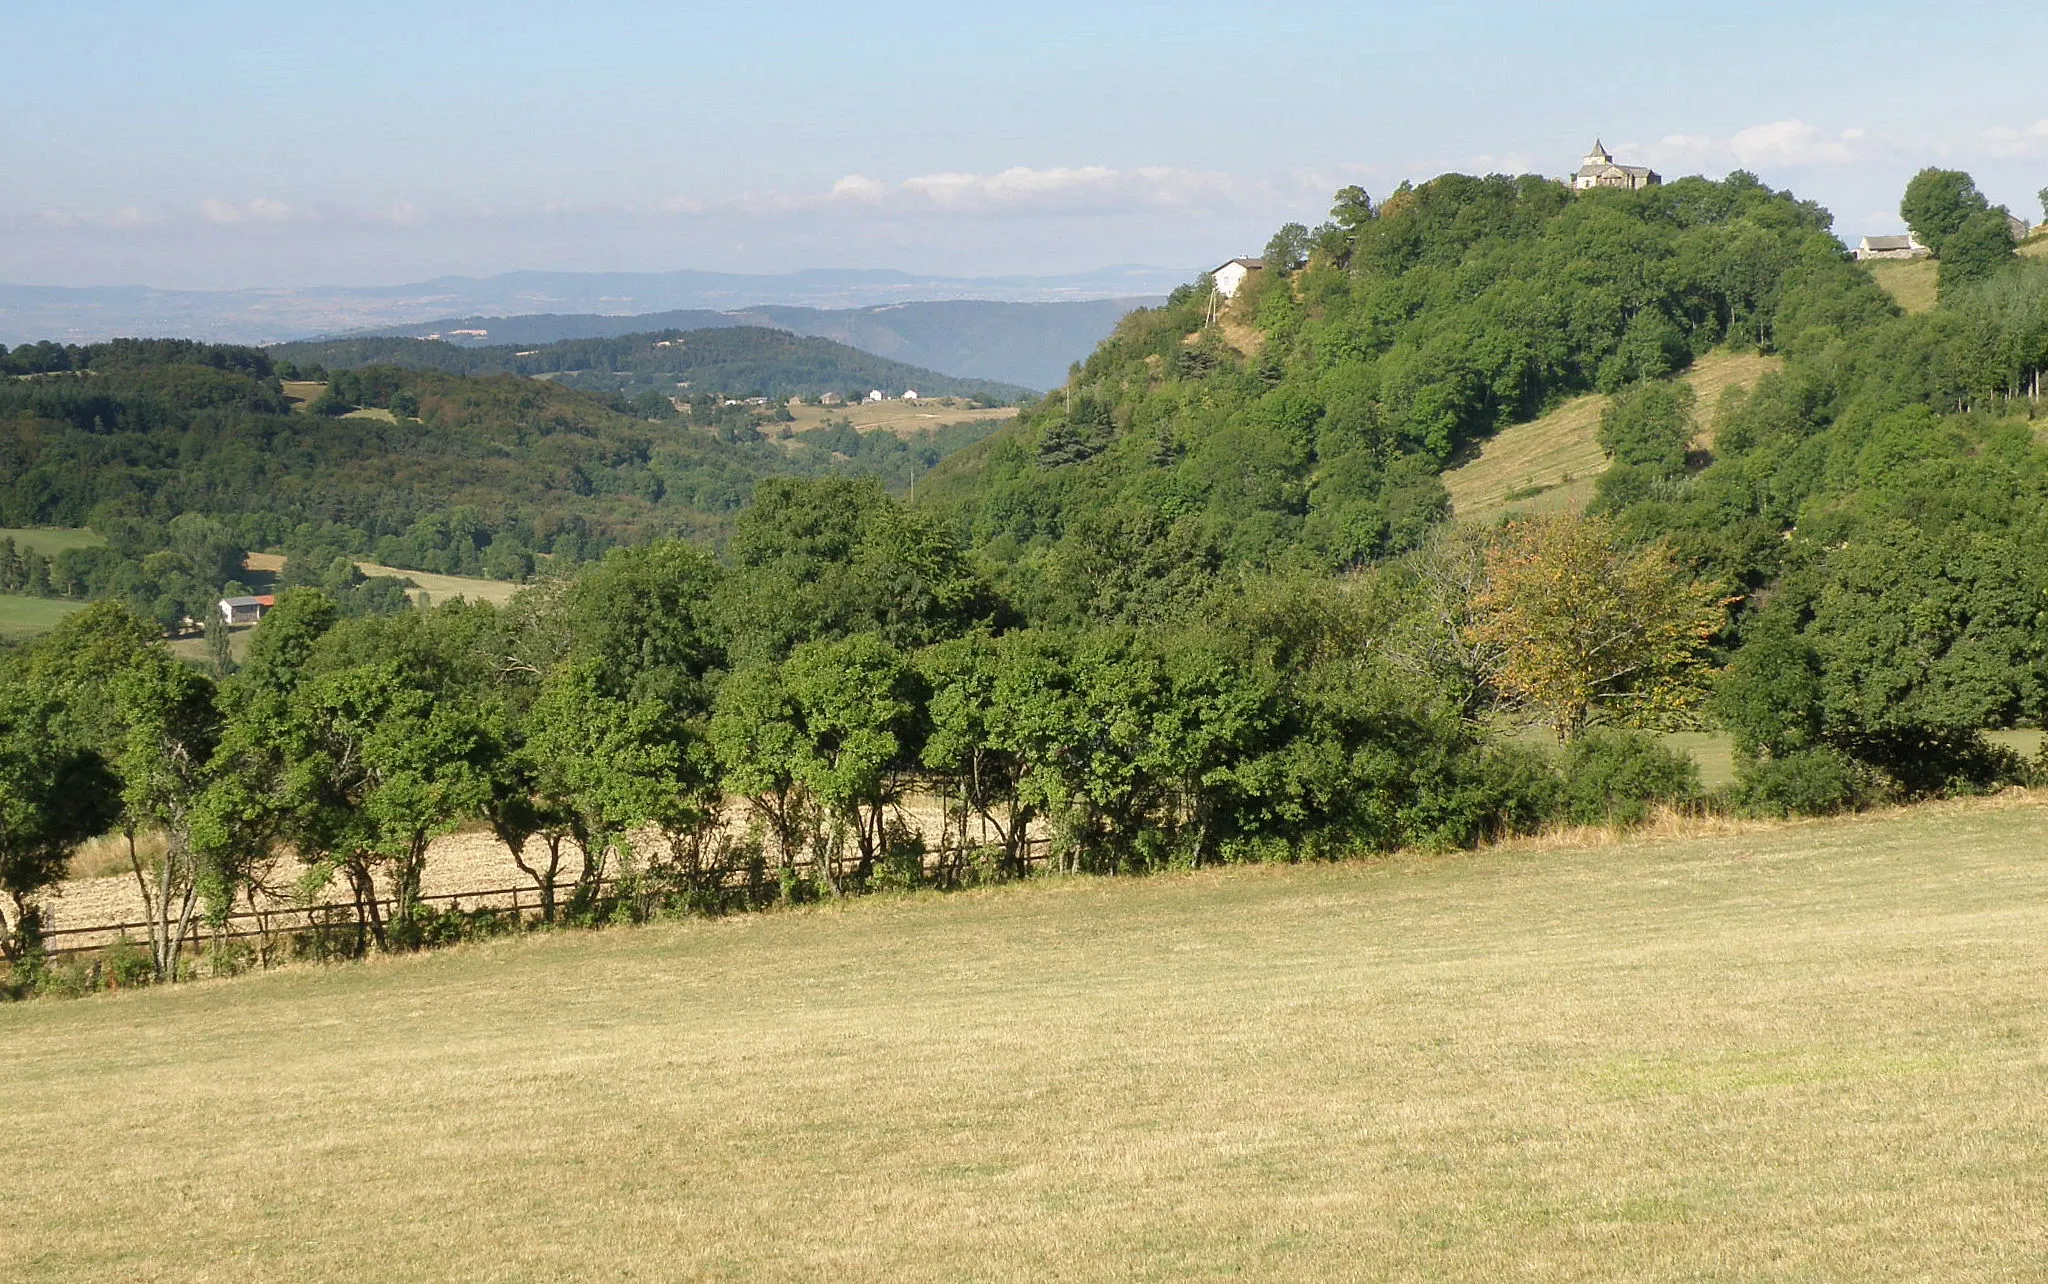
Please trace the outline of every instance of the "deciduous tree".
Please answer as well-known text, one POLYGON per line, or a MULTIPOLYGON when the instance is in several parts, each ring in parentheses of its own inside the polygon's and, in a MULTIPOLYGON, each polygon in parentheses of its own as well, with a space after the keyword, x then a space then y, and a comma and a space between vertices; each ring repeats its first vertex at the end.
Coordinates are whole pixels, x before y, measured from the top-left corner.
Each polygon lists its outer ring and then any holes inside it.
POLYGON ((37 946, 43 918, 40 896, 62 877, 75 845, 105 831, 119 812, 119 784, 99 754, 66 736, 61 708, 45 694, 25 688, 17 679, 0 681, 0 892, 7 900, 0 908, 0 954, 13 961, 37 946))
POLYGON ((1541 712, 1562 743, 1570 743, 1592 721, 1651 727, 1680 719, 1705 697, 1709 673, 1705 645, 1724 619, 1724 610, 1711 590, 1691 580, 1662 543, 1633 549, 1620 546, 1610 522, 1563 515, 1528 519, 1503 528, 1487 550, 1485 576, 1475 593, 1468 637, 1472 645, 1498 647, 1504 660, 1496 681, 1505 695, 1541 712))

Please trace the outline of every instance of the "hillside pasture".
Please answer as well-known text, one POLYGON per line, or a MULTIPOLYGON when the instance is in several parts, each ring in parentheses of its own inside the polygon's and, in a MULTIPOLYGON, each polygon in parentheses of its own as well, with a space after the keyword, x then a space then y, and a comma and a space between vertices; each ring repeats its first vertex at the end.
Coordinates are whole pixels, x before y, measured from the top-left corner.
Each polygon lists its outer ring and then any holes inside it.
POLYGON ((84 606, 84 602, 66 599, 54 599, 12 594, 0 594, 0 637, 17 638, 32 636, 52 629, 68 615, 84 606))
MULTIPOLYGON (((1572 399, 1534 420, 1505 428, 1484 442, 1477 456, 1442 475, 1458 519, 1490 521, 1510 513, 1535 513, 1582 510, 1591 497, 1595 480, 1608 464, 1596 438, 1600 419, 1609 399, 1602 394, 1587 394, 1572 399)), ((1722 395, 1732 388, 1749 388, 1765 373, 1782 367, 1780 358, 1718 349, 1701 357, 1681 377, 1698 395, 1702 426, 1709 425, 1722 395)))
POLYGON ((2048 807, 2014 796, 1837 822, 1737 828, 1690 838, 1103 880, 1052 879, 951 896, 883 897, 795 912, 508 940, 415 957, 0 1009, 0 1080, 19 1163, 0 1171, 0 1252, 16 1280, 821 1279, 2014 1280, 2048 1275, 2048 1007, 2048 807))
POLYGON ((407 592, 416 599, 423 591, 432 603, 440 603, 457 596, 468 600, 502 604, 510 600, 522 586, 512 582, 401 569, 366 561, 356 563, 365 576, 389 576, 411 580, 417 588, 407 592))
POLYGON ((767 431, 774 432, 784 429, 800 433, 825 426, 829 422, 845 420, 860 432, 889 431, 900 436, 959 423, 1014 420, 1019 410, 1014 406, 972 409, 965 400, 949 398, 912 401, 895 400, 832 406, 813 406, 800 403, 789 404, 795 422, 767 425, 767 431))
POLYGON ((1904 260, 1869 260, 1861 265, 1902 310, 1910 314, 1922 313, 1932 309, 1937 301, 1938 266, 1931 258, 1904 260))
POLYGON ((295 380, 282 380, 280 383, 283 394, 292 404, 292 409, 296 412, 307 412, 312 401, 316 400, 328 385, 323 381, 295 380))
MULTIPOLYGON (((409 595, 417 598, 419 592, 426 592, 430 601, 436 603, 455 597, 501 604, 509 600, 522 586, 511 582, 402 569, 367 561, 359 561, 356 566, 365 576, 389 576, 413 581, 418 589, 409 591, 409 595)), ((274 578, 283 572, 287 560, 282 554, 252 552, 245 556, 244 567, 261 576, 274 578)))
MULTIPOLYGON (((1931 311, 1938 302, 1938 264, 1930 258, 1907 260, 1871 260, 1860 264, 1906 313, 1915 314, 1931 311)), ((2048 235, 2036 233, 2018 247, 2017 252, 2026 257, 2048 257, 2048 235)))
POLYGON ((90 530, 79 528, 34 527, 30 528, 0 528, 0 538, 12 539, 18 550, 32 551, 54 558, 58 553, 77 548, 98 547, 106 544, 104 538, 90 530))

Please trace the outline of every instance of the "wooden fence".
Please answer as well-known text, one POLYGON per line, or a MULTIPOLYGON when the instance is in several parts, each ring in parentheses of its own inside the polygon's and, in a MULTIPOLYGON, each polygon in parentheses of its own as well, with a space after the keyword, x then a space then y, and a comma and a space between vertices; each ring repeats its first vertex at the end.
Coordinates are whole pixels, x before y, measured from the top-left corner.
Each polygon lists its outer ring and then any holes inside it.
MULTIPOLYGON (((306 905, 279 905, 231 912, 218 923, 195 919, 184 942, 196 957, 207 943, 252 939, 269 941, 326 931, 355 938, 369 931, 367 912, 372 905, 387 924, 396 899, 387 896, 368 901, 342 900, 306 905)), ((545 906, 541 884, 531 882, 518 886, 421 895, 416 901, 422 905, 446 904, 457 909, 488 910, 500 915, 513 927, 542 916, 545 906)), ((143 921, 44 929, 44 954, 55 956, 96 952, 125 940, 146 943, 153 924, 143 921), (85 938, 69 944, 58 943, 58 938, 85 938)), ((957 845, 926 855, 926 875, 942 877, 947 870, 959 870, 967 859, 989 848, 957 845)), ((1051 858, 1049 839, 1039 834, 1025 838, 1023 859, 1027 872, 1051 858)), ((748 869, 728 869, 721 874, 721 886, 728 891, 746 887, 754 876, 748 869)), ((581 885, 572 880, 554 883, 552 902, 559 910, 581 885)), ((594 886, 600 889, 617 886, 620 879, 600 879, 594 886)), ((815 876, 814 861, 797 866, 815 876)), ((772 879, 779 872, 771 867, 763 872, 772 879)))

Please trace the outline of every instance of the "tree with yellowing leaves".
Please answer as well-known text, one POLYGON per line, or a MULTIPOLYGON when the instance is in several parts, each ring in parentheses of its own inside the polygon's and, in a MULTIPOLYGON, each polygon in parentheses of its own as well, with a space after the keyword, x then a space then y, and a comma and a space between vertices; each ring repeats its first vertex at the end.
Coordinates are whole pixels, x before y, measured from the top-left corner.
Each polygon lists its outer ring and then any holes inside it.
POLYGON ((1688 576, 1662 542, 1639 548, 1623 547, 1606 519, 1563 514, 1526 519, 1502 528, 1490 539, 1465 632, 1468 644, 1496 651, 1501 660, 1492 680, 1506 701, 1540 712, 1566 744, 1594 721, 1640 727, 1671 726, 1702 701, 1708 689, 1707 641, 1723 621, 1724 607, 1717 595, 1688 576))

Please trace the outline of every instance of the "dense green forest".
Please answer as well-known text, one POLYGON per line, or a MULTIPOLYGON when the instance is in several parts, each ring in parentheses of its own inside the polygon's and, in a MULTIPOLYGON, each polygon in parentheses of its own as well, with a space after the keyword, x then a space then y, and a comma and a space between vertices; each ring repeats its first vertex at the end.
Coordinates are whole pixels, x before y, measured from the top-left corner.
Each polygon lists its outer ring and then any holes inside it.
POLYGON ((1576 194, 1551 180, 1449 176, 1373 201, 1347 188, 1324 226, 1281 228, 1258 275, 1227 303, 1203 280, 1127 320, 1062 390, 941 463, 908 503, 882 486, 711 423, 632 417, 605 400, 535 380, 374 367, 334 377, 322 414, 288 412, 265 353, 169 343, 16 350, 0 395, 12 523, 88 519, 140 562, 222 576, 251 536, 369 540, 380 556, 468 511, 464 547, 485 558, 509 536, 564 570, 503 607, 366 605, 346 574, 286 593, 240 669, 220 654, 209 677, 164 655, 158 622, 105 602, 6 662, 0 693, 0 776, 26 819, 0 836, 12 953, 32 955, 36 901, 71 843, 120 817, 170 830, 183 884, 218 906, 285 862, 399 890, 390 922, 364 897, 363 941, 398 949, 466 930, 416 903, 430 838, 481 819, 516 852, 573 850, 624 885, 584 884, 562 914, 600 919, 668 906, 721 910, 887 886, 1011 876, 1034 829, 1075 869, 1117 870, 1457 844, 1560 822, 1627 824, 1661 805, 1812 814, 2043 778, 1983 734, 2048 714, 2048 453, 2036 428, 2048 348, 2048 265, 1980 234, 1995 215, 1965 176, 1930 170, 1907 192, 1906 213, 1940 251, 1940 306, 1906 316, 1830 236, 1825 212, 1743 176, 1576 194), (1611 393, 1598 435, 1609 460, 1587 512, 1456 523, 1439 474, 1493 433, 1586 389, 1611 393), (1706 408, 1671 376, 1716 346, 1777 353, 1784 368, 1706 408), (1638 732, 1712 724, 1735 739, 1736 784, 1704 797, 1694 766, 1638 732), (907 828, 899 806, 913 790, 943 800, 954 843, 907 828), (1543 725, 1561 748, 1544 754, 1508 733, 1543 725), (960 841, 972 817, 1001 837, 978 848, 960 841))
POLYGON ((198 607, 235 580, 236 549, 283 549, 299 574, 320 583, 338 558, 370 558, 403 568, 521 580, 533 573, 539 558, 570 566, 612 547, 668 535, 715 541, 764 476, 867 475, 903 487, 947 452, 987 434, 993 425, 962 424, 913 434, 859 433, 835 424, 796 435, 777 422, 775 408, 727 404, 702 395, 679 411, 664 397, 654 418, 625 402, 515 375, 468 376, 384 367, 337 373, 313 413, 294 412, 265 351, 170 341, 119 341, 83 348, 26 345, 0 357, 0 431, 0 525, 91 526, 110 546, 66 552, 46 572, 54 593, 75 596, 119 595, 169 624, 208 614, 198 607))
POLYGON ((1828 234, 1826 213, 1739 175, 1721 184, 1693 178, 1636 194, 1575 194, 1549 179, 1449 176, 1394 194, 1376 209, 1361 193, 1347 194, 1318 233, 1294 227, 1273 246, 1276 270, 1257 274, 1214 326, 1206 288, 1184 288, 1165 307, 1133 315, 1084 365, 1074 382, 982 448, 950 462, 924 491, 956 511, 963 533, 1000 565, 1018 593, 1062 614, 1104 610, 1131 619, 1170 605, 1125 568, 1152 564, 1171 569, 1185 601, 1226 565, 1355 567, 1418 547, 1449 510, 1438 474, 1496 428, 1534 416, 1567 395, 1662 378, 1720 343, 1776 348, 1788 310, 1840 291, 1883 305, 1828 234))
POLYGON ((784 399, 833 393, 857 400, 876 388, 892 396, 913 389, 927 396, 959 396, 991 405, 1009 405, 1031 394, 1023 387, 986 380, 953 377, 883 358, 833 341, 754 325, 704 330, 667 330, 605 338, 576 338, 522 348, 511 345, 468 347, 437 340, 364 337, 280 344, 266 350, 288 373, 297 367, 355 369, 372 365, 469 375, 506 374, 541 376, 593 392, 667 397, 696 394, 784 399))
POLYGON ((2048 362, 2048 264, 1958 228, 2004 228, 1965 174, 1929 170, 1904 202, 1928 243, 1942 245, 1940 308, 1907 317, 1842 250, 1825 211, 1738 174, 1720 183, 1691 178, 1637 192, 1573 193, 1549 180, 1447 176, 1373 204, 1353 188, 1320 229, 1283 228, 1259 273, 1212 325, 1212 297, 1200 285, 1126 321, 1071 382, 983 445, 954 457, 922 488, 1026 613, 1046 621, 1170 621, 1242 573, 1441 564, 1449 505, 1438 474, 1497 429, 1589 388, 1616 393, 1601 436, 1612 461, 1592 505, 1631 545, 1668 547, 1730 606, 1712 641, 1728 667, 1717 707, 1758 771, 1793 756, 1846 792, 1850 778, 1922 785, 1986 774, 1979 729, 2040 721, 2048 694, 2048 565, 2029 552, 2048 541, 2048 457, 2036 432, 2041 370, 2048 362), (1694 407, 1667 377, 1719 344, 1783 355, 1786 369, 1716 407, 1694 407))

